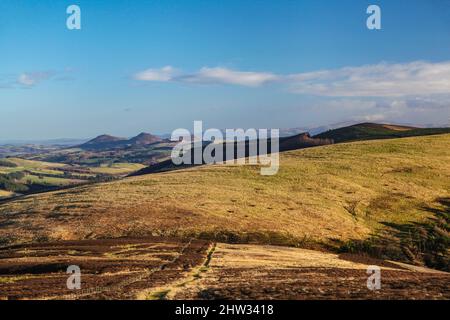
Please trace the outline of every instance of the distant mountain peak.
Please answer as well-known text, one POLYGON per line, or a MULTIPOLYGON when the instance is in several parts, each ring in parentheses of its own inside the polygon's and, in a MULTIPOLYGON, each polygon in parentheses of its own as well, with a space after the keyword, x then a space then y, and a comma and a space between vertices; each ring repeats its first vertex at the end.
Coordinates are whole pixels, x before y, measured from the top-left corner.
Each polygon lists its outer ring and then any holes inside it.
POLYGON ((106 134, 102 134, 93 139, 88 141, 86 144, 95 143, 112 142, 126 140, 125 138, 116 137, 111 135, 106 134))
POLYGON ((90 140, 85 143, 80 145, 79 147, 83 149, 97 149, 114 146, 115 145, 122 142, 127 141, 125 138, 122 138, 113 136, 106 134, 102 134, 90 140))
POLYGON ((149 144, 162 141, 163 140, 159 137, 151 134, 150 133, 142 132, 136 136, 130 139, 129 138, 129 143, 134 144, 143 144, 141 145, 149 144))

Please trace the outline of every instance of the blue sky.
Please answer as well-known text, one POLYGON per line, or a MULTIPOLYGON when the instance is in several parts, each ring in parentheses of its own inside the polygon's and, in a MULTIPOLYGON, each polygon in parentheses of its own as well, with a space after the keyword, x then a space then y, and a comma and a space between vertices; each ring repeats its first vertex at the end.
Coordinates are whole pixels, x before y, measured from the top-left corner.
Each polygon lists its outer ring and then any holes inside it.
POLYGON ((450 113, 450 0, 386 1, 347 0, 343 1, 231 0, 179 0, 125 1, 1 0, 0 5, 0 139, 84 138, 106 133, 122 136, 131 136, 140 132, 169 133, 176 128, 192 128, 193 120, 203 120, 206 127, 227 128, 241 127, 270 128, 310 127, 350 120, 442 125, 448 124, 450 113), (371 4, 378 4, 382 11, 382 30, 368 30, 366 26, 366 9, 371 4), (72 4, 80 5, 82 30, 66 29, 66 8, 72 4))

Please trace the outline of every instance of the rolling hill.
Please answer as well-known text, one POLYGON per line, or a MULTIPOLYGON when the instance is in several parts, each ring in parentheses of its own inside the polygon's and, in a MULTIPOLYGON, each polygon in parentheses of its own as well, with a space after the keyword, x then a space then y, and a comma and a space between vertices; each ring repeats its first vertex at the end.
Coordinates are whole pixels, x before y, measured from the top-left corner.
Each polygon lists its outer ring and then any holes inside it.
POLYGON ((125 138, 121 138, 105 134, 98 136, 78 146, 79 148, 89 150, 106 149, 113 148, 125 143, 128 140, 125 138))
POLYGON ((37 153, 21 154, 18 156, 31 160, 62 163, 81 166, 92 167, 103 167, 118 163, 143 164, 147 165, 157 163, 166 159, 170 156, 171 147, 176 143, 170 141, 148 133, 142 133, 129 139, 104 134, 92 139, 87 142, 80 145, 69 147, 60 147, 56 149, 37 153))
MULTIPOLYGON (((309 133, 303 133, 292 136, 286 137, 280 137, 279 142, 279 152, 302 149, 330 144, 332 144, 332 140, 328 139, 312 138, 309 133)), ((136 176, 145 174, 161 172, 184 169, 196 166, 192 164, 187 164, 175 165, 170 157, 169 159, 153 164, 138 171, 131 173, 130 176, 136 176)), ((230 160, 238 158, 238 142, 225 142, 221 143, 222 149, 223 159, 230 160), (231 144, 234 152, 229 155, 228 148, 231 144)), ((250 147, 250 141, 240 142, 244 150, 244 157, 249 157, 261 154, 259 147, 259 142, 267 143, 267 150, 270 154, 271 146, 271 139, 262 141, 256 140, 256 155, 250 147)), ((204 141, 202 147, 202 151, 211 143, 204 141)), ((194 154, 197 149, 191 148, 191 159, 194 159, 194 154)), ((207 164, 204 161, 203 164, 207 164)))
POLYGON ((315 138, 330 139, 336 143, 356 141, 367 140, 396 138, 431 135, 450 133, 450 128, 420 128, 405 126, 387 124, 367 123, 363 123, 354 125, 331 130, 319 134, 314 136, 315 138))
MULTIPOLYGON (((299 133, 289 136, 281 136, 279 142, 279 148, 280 152, 314 147, 337 143, 358 141, 382 139, 390 139, 406 137, 423 136, 450 133, 450 128, 419 128, 408 126, 389 124, 365 123, 361 123, 330 130, 313 136, 307 132, 299 133)), ((174 165, 170 159, 154 163, 149 166, 131 174, 131 176, 175 170, 185 169, 194 166, 185 164, 179 165, 174 165)), ((226 146, 231 143, 226 141, 223 145, 223 154, 226 159, 233 159, 235 156, 227 156, 227 150, 226 146)), ((245 155, 249 157, 250 153, 247 142, 245 149, 245 155)), ((204 142, 203 149, 210 143, 204 142)), ((237 154, 236 149, 236 142, 234 148, 234 154, 237 154)), ((193 148, 192 154, 196 151, 193 148)), ((297 129, 293 129, 293 133, 297 129)), ((271 150, 269 145, 268 150, 271 150)))
POLYGON ((155 143, 160 142, 164 140, 159 137, 148 133, 144 133, 144 132, 128 140, 128 143, 131 145, 147 145, 155 143))
POLYGON ((122 148, 127 148, 139 146, 143 146, 152 144, 164 141, 160 137, 147 133, 143 132, 136 136, 129 139, 116 137, 109 135, 104 134, 97 137, 85 143, 78 146, 77 147, 84 150, 93 150, 91 151, 100 150, 106 150, 122 148))
POLYGON ((128 178, 122 180, 30 196, 0 205, 0 240, 12 242, 35 241, 41 239, 56 240, 102 238, 153 235, 195 236, 229 242, 251 242, 305 246, 317 244, 332 246, 350 241, 361 241, 386 230, 388 226, 407 226, 412 222, 421 223, 448 209, 445 200, 450 195, 450 134, 423 137, 370 141, 330 145, 282 153, 279 173, 274 176, 260 176, 259 166, 216 165, 128 178))

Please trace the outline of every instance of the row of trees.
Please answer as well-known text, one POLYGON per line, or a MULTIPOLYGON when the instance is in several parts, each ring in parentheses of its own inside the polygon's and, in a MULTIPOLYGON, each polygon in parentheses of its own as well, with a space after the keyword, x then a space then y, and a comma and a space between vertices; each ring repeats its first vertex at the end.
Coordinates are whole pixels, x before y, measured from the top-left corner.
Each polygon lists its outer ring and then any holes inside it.
POLYGON ((13 192, 25 192, 29 190, 29 189, 26 185, 19 182, 17 182, 25 176, 26 175, 22 172, 11 172, 13 173, 5 174, 0 174, 0 189, 1 189, 13 192))
POLYGON ((0 166, 7 167, 17 167, 17 164, 14 163, 4 159, 0 159, 0 166))

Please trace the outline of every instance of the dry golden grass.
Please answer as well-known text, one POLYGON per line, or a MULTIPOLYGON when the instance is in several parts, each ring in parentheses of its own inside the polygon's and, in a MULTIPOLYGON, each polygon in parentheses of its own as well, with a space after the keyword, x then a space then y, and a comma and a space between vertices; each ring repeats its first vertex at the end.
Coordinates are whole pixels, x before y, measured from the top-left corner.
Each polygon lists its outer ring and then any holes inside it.
POLYGON ((211 267, 220 269, 223 268, 244 268, 250 270, 260 268, 275 268, 280 269, 303 268, 338 268, 367 270, 367 265, 362 263, 354 262, 342 259, 336 254, 304 249, 264 245, 233 245, 219 243, 217 247, 211 267))
POLYGON ((339 144, 282 153, 279 173, 274 176, 260 176, 258 166, 237 166, 223 165, 207 166, 178 171, 129 178, 115 182, 84 186, 68 190, 31 196, 0 205, 0 224, 6 223, 0 230, 0 238, 16 241, 47 239, 75 239, 126 236, 184 234, 200 234, 204 237, 215 237, 219 239, 245 241, 248 234, 262 242, 281 243, 289 238, 326 242, 333 238, 342 240, 363 238, 381 226, 380 222, 386 221, 399 223, 424 220, 430 214, 423 208, 434 204, 435 199, 450 195, 450 135, 433 136, 339 144))
POLYGON ((4 197, 8 197, 12 195, 13 195, 13 193, 9 191, 3 190, 0 189, 0 198, 4 197))
POLYGON ((394 264, 379 260, 366 260, 361 257, 340 256, 335 254, 303 249, 261 245, 242 245, 218 243, 207 268, 202 269, 196 278, 188 277, 171 283, 162 288, 156 288, 148 298, 184 300, 197 299, 301 299, 439 299, 448 299, 447 286, 450 274, 404 264, 394 264), (367 289, 367 272, 369 265, 380 265, 382 278, 382 290, 374 292, 367 289))

